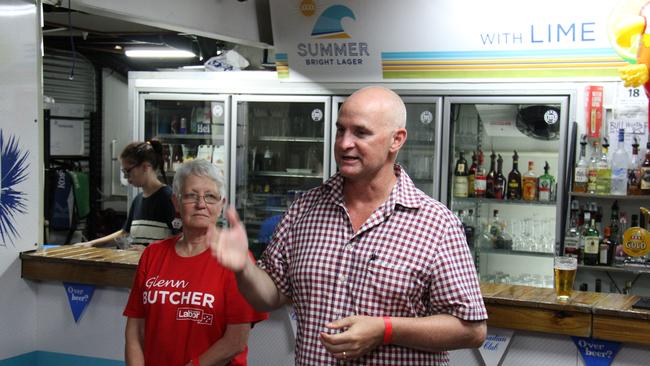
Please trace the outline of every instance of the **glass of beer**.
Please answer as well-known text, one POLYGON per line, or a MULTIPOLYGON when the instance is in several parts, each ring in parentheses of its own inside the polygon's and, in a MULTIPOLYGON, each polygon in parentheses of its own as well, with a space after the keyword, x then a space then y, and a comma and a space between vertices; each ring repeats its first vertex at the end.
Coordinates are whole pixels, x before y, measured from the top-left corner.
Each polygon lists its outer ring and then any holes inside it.
POLYGON ((566 256, 559 256, 554 258, 554 282, 557 300, 564 302, 569 300, 572 292, 573 285, 575 280, 577 269, 577 258, 566 256))

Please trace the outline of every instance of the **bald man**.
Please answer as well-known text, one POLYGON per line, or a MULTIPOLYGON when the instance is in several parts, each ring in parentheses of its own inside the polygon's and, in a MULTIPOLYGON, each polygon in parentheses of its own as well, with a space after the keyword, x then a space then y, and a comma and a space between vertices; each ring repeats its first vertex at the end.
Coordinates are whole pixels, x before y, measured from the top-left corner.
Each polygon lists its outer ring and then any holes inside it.
POLYGON ((447 350, 480 346, 485 339, 487 314, 484 306, 474 265, 460 221, 443 205, 416 188, 404 170, 394 162, 407 137, 405 105, 397 94, 387 88, 372 86, 355 91, 342 105, 336 125, 334 155, 340 171, 319 187, 312 189, 294 202, 279 224, 266 251, 257 266, 248 259, 246 232, 233 208, 226 213, 232 227, 213 240, 213 255, 225 266, 235 272, 240 290, 258 311, 270 311, 290 302, 295 306, 298 326, 295 359, 297 365, 329 365, 344 361, 350 364, 409 365, 448 365, 447 350))

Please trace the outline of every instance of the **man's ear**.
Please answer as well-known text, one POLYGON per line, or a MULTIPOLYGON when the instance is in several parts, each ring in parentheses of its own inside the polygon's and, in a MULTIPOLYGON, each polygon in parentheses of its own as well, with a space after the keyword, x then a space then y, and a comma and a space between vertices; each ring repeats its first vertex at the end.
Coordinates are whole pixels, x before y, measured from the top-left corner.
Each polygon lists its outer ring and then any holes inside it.
POLYGON ((393 133, 391 148, 391 152, 395 152, 399 151, 406 141, 407 137, 407 132, 405 128, 397 128, 393 133))

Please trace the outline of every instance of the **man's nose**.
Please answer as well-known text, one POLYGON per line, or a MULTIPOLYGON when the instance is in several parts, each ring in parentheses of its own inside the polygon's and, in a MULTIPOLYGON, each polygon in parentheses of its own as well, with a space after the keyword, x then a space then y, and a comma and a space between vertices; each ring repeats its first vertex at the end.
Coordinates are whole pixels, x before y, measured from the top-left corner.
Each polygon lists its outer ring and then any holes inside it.
POLYGON ((355 141, 354 136, 350 133, 343 133, 336 138, 337 142, 342 149, 348 149, 354 146, 355 141))

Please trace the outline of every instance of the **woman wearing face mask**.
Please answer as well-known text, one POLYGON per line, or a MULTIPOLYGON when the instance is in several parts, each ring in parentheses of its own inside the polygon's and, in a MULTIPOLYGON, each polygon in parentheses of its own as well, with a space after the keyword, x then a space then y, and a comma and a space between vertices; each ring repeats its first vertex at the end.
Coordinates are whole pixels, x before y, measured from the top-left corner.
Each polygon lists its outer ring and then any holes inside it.
POLYGON ((172 223, 175 217, 175 210, 171 200, 172 190, 166 183, 162 153, 162 144, 156 140, 144 142, 133 142, 126 146, 120 155, 121 167, 122 174, 129 184, 142 190, 132 201, 127 219, 122 229, 103 237, 77 244, 83 246, 99 246, 130 237, 131 244, 137 247, 145 247, 151 242, 166 238, 174 234, 172 223), (158 178, 159 169, 164 181, 158 178))

